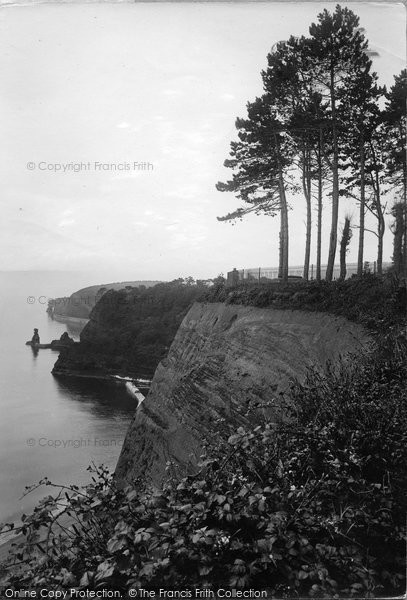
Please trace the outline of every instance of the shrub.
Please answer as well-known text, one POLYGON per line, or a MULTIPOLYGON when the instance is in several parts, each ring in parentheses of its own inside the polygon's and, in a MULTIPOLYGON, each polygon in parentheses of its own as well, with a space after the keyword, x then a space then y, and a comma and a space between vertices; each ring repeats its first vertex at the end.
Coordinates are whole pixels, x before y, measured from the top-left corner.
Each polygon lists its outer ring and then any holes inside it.
POLYGON ((228 304, 240 304, 261 307, 327 312, 345 317, 353 321, 358 322, 375 331, 386 331, 389 326, 400 324, 404 321, 406 313, 405 295, 400 294, 399 281, 390 273, 383 277, 367 274, 362 277, 354 277, 349 279, 330 282, 324 280, 320 282, 310 281, 289 282, 286 284, 273 282, 261 284, 241 284, 233 288, 226 287, 208 290, 205 300, 211 302, 224 301, 228 304))

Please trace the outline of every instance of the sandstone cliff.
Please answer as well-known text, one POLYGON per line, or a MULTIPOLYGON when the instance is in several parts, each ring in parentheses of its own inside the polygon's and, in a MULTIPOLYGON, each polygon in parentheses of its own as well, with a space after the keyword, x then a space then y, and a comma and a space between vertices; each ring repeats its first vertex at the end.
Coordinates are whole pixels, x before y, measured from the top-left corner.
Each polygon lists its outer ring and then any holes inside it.
POLYGON ((279 410, 282 392, 287 391, 293 378, 302 379, 311 364, 321 369, 326 363, 350 352, 356 352, 369 341, 369 336, 362 326, 326 313, 295 311, 232 305, 195 303, 185 317, 175 337, 167 357, 157 367, 149 394, 137 411, 135 418, 129 429, 116 470, 117 477, 122 481, 132 481, 138 476, 158 484, 163 480, 167 460, 175 462, 181 472, 191 470, 199 456, 204 437, 209 438, 222 422, 232 423, 235 427, 256 419, 267 410, 270 417, 279 410))

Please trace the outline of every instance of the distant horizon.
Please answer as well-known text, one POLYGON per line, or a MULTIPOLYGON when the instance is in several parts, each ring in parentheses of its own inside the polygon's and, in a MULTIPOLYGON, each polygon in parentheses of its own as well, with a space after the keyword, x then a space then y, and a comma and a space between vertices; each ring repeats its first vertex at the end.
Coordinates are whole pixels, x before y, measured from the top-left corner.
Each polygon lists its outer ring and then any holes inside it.
MULTIPOLYGON (((53 274, 64 275, 62 274, 82 275, 86 277, 90 276, 94 273, 97 277, 98 274, 90 271, 66 269, 62 270, 52 269, 1 269, 0 274, 7 274, 15 273, 22 274, 53 274)), ((147 277, 137 276, 130 278, 108 279, 110 280, 103 283, 123 283, 135 281, 148 281, 169 282, 181 278, 193 277, 195 280, 216 278, 220 273, 210 275, 206 277, 195 276, 192 272, 188 274, 180 274, 170 279, 164 279, 160 277, 149 276, 147 277)), ((243 266, 239 265, 230 266, 223 274, 224 276, 235 268, 238 270, 252 270, 260 268, 263 269, 278 270, 279 266, 276 264, 272 265, 243 266)), ((294 269, 298 270, 303 268, 303 264, 289 265, 290 270, 294 269)), ((357 261, 346 261, 346 267, 353 267, 357 265, 357 261)), ((377 259, 369 260, 365 258, 364 263, 368 263, 372 268, 377 259)), ((383 269, 392 265, 392 261, 383 261, 383 269)), ((334 269, 340 269, 340 263, 335 263, 334 269)), ((321 263, 322 270, 327 266, 326 263, 321 263)), ((316 263, 310 263, 310 269, 312 266, 316 267, 316 263)), ((97 284, 89 284, 89 287, 93 285, 99 285, 97 284)))
MULTIPOLYGON (((78 269, 65 269, 61 270, 57 269, 0 269, 0 273, 9 273, 13 272, 24 273, 56 273, 60 274, 65 273, 89 273, 92 271, 86 271, 78 269)), ((249 267, 250 266, 237 266, 231 267, 230 271, 234 268, 242 269, 259 268, 257 267, 274 269, 278 268, 278 264, 273 265, 261 265, 249 267)), ((290 264, 288 268, 302 268, 304 264, 290 264)), ((348 266, 357 264, 357 261, 347 261, 346 264, 348 266)), ((371 260, 365 259, 364 262, 368 262, 372 264, 377 261, 375 258, 371 260)), ((150 280, 148 279, 150 278, 142 276, 144 277, 137 277, 136 279, 150 280)), ((392 261, 384 261, 383 264, 384 265, 392 264, 392 261)), ((339 267, 340 263, 335 262, 335 266, 339 267)), ((321 263, 321 267, 326 265, 326 263, 321 263)), ((155 280, 156 278, 150 279, 155 280)), ((313 263, 314 265, 317 263, 313 263)), ((201 277, 197 277, 198 279, 201 277)))

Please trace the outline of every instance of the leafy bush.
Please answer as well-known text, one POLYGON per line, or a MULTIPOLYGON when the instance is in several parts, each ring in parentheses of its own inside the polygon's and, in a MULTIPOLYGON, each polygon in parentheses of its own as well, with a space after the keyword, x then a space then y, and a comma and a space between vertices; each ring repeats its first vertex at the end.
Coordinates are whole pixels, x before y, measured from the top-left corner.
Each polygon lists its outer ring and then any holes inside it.
POLYGON ((407 439, 407 346, 405 334, 389 331, 378 346, 356 360, 330 367, 324 376, 311 371, 304 385, 294 385, 286 406, 292 420, 288 423, 265 423, 251 431, 240 428, 226 440, 209 440, 198 472, 180 480, 169 479, 161 491, 145 489, 139 480, 133 488, 118 489, 112 476, 103 468, 98 469, 93 484, 82 490, 61 488, 57 496, 45 498, 33 514, 25 519, 22 532, 28 537, 17 549, 14 560, 23 564, 24 571, 11 567, 5 585, 35 589, 43 585, 65 588, 127 590, 134 587, 178 589, 200 587, 215 590, 220 587, 266 589, 273 597, 366 597, 401 594, 404 588, 407 439), (54 513, 61 505, 73 524, 58 530, 54 513), (36 547, 36 531, 47 531, 36 547))
POLYGON ((390 326, 402 323, 406 314, 405 294, 402 294, 403 288, 399 288, 399 281, 390 273, 383 277, 367 274, 362 277, 355 277, 345 280, 339 280, 331 282, 301 281, 284 283, 278 282, 273 282, 261 284, 241 284, 235 287, 219 286, 208 291, 205 299, 209 302, 225 302, 229 304, 240 304, 261 307, 271 307, 275 308, 326 312, 343 316, 353 321, 359 322, 371 329, 384 331, 390 326))

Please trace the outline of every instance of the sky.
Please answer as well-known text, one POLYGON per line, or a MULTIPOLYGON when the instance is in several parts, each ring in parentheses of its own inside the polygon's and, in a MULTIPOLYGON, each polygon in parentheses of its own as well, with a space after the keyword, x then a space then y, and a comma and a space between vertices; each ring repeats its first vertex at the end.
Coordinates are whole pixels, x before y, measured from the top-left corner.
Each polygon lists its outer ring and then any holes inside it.
MULTIPOLYGON (((92 282, 140 279, 172 279, 179 276, 212 277, 234 268, 277 266, 279 219, 254 215, 234 225, 216 220, 240 205, 233 195, 216 191, 215 182, 231 177, 223 162, 228 157, 230 141, 236 138, 235 119, 246 114, 246 103, 262 93, 261 72, 272 44, 291 35, 304 34, 323 8, 334 9, 334 2, 207 3, 27 4, 5 1, 0 11, 0 175, 2 180, 0 238, 0 270, 77 270, 91 273, 92 282)), ((402 3, 364 2, 347 3, 360 17, 371 47, 380 53, 373 63, 381 82, 389 85, 405 65, 405 9, 402 3)), ((292 198, 290 216, 290 263, 297 266, 303 262, 305 235, 305 200, 292 198)), ((366 260, 375 260, 376 236, 366 233, 366 260)), ((329 205, 324 212, 324 263, 328 251, 329 205)), ((349 211, 357 222, 357 209, 343 200, 339 221, 349 211)), ((391 259, 392 234, 387 230, 383 260, 391 259)), ((357 234, 355 230, 348 257, 351 263, 357 257, 357 234)), ((311 262, 315 262, 315 225, 311 262)))

